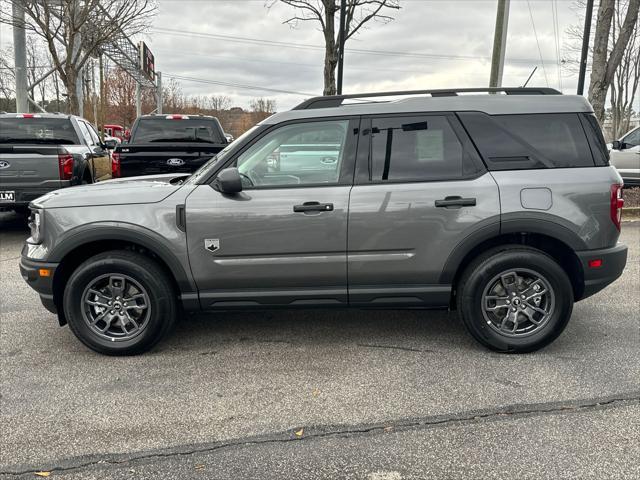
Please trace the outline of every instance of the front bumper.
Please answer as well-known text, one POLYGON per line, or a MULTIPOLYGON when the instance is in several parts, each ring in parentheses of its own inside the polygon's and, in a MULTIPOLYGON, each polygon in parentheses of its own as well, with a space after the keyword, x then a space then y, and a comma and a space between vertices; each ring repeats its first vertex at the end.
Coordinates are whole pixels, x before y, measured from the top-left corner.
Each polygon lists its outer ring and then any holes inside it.
POLYGON ((619 243, 614 247, 605 249, 584 251, 576 252, 581 263, 584 274, 584 292, 580 299, 586 298, 600 291, 620 277, 626 265, 627 255, 628 250, 626 245, 619 243), (600 266, 590 266, 590 262, 598 261, 600 259, 600 266))
POLYGON ((57 309, 54 302, 53 287, 53 279, 55 271, 59 264, 57 263, 49 263, 31 260, 22 255, 20 262, 20 269, 22 276, 29 286, 35 290, 39 295, 43 306, 52 313, 57 313, 57 309), (46 270, 49 272, 48 276, 41 275, 41 270, 46 270))

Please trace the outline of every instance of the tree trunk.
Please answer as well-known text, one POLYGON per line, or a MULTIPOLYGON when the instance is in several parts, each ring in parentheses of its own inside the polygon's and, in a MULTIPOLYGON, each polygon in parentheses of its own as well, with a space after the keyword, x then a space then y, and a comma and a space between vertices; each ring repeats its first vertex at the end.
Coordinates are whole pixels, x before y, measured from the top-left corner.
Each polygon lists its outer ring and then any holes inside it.
POLYGON ((68 96, 68 100, 67 107, 70 114, 82 116, 82 112, 79 111, 79 100, 77 94, 76 84, 78 73, 74 68, 68 68, 66 72, 66 77, 64 83, 68 96))
POLYGON ((336 80, 336 70, 338 59, 338 54, 335 42, 332 41, 333 45, 327 45, 325 53, 324 78, 324 88, 323 95, 336 95, 337 91, 336 80))
POLYGON ((629 0, 627 11, 623 24, 620 30, 620 34, 615 43, 610 54, 608 50, 611 27, 614 12, 615 0, 601 0, 598 11, 594 41, 592 69, 589 90, 589 99, 593 107, 595 115, 601 124, 605 121, 605 105, 607 93, 612 82, 615 72, 620 64, 638 19, 638 13, 640 6, 640 0, 629 0))
POLYGON ((336 77, 335 73, 338 61, 338 52, 335 35, 335 14, 337 10, 336 3, 332 0, 324 1, 325 8, 325 26, 324 30, 325 42, 324 77, 324 84, 323 95, 336 95, 337 91, 336 81, 336 77))

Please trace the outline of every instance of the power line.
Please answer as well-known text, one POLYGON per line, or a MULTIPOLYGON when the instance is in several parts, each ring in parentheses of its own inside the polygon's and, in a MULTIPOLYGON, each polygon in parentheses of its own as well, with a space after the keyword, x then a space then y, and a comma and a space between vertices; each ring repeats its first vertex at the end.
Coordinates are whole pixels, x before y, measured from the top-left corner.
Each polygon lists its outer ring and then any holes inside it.
POLYGON ((556 64, 557 68, 558 84, 561 92, 562 90, 562 66, 560 49, 559 26, 558 21, 557 0, 552 0, 551 3, 552 12, 552 16, 556 54, 556 64))
MULTIPOLYGON (((310 44, 285 42, 272 40, 199 32, 170 29, 168 28, 155 27, 151 30, 157 33, 189 37, 212 38, 217 40, 263 46, 267 45, 280 47, 324 51, 326 47, 310 44)), ((446 60, 481 60, 490 61, 490 57, 486 56, 470 55, 434 54, 418 52, 409 52, 367 49, 346 48, 346 52, 358 54, 385 56, 417 58, 424 58, 446 60)), ((525 63, 530 64, 538 60, 519 58, 509 58, 509 61, 516 63, 525 63)))
POLYGON ((527 0, 527 4, 528 8, 533 29, 534 35, 536 40, 539 56, 541 62, 544 75, 547 88, 549 84, 545 66, 538 37, 532 12, 530 2, 531 1, 527 0))
MULTIPOLYGON (((167 49, 154 49, 154 52, 159 53, 177 54, 191 56, 195 56, 205 58, 218 59, 232 61, 256 63, 265 63, 285 65, 289 65, 306 68, 311 68, 315 69, 322 68, 322 65, 317 64, 281 61, 282 60, 271 60, 237 56, 231 56, 215 55, 199 52, 187 52, 179 50, 167 49)), ((401 69, 383 68, 375 67, 376 71, 381 71, 403 73, 412 73, 429 74, 434 72, 422 70, 413 70, 401 69)), ((371 71, 371 66, 366 67, 350 66, 349 70, 356 70, 371 71)))
POLYGON ((296 91, 251 85, 229 82, 219 81, 194 77, 163 73, 163 76, 179 80, 214 85, 232 87, 242 89, 262 91, 276 93, 281 93, 298 95, 306 97, 312 97, 317 95, 315 94, 296 91))

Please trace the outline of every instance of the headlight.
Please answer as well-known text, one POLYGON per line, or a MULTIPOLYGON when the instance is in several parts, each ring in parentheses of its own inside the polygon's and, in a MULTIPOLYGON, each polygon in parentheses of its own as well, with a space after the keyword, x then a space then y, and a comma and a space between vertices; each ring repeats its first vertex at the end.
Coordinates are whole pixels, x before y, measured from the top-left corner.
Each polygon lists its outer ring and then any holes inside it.
POLYGON ((29 225, 31 236, 28 243, 38 244, 42 242, 42 212, 39 210, 32 210, 29 219, 29 225))

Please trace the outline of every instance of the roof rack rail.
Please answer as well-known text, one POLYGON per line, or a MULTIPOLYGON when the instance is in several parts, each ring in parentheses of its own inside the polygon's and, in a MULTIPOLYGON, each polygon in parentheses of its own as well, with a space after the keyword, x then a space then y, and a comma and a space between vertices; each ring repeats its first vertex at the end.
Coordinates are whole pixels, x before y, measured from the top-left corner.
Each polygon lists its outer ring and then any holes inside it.
POLYGON ((419 95, 429 94, 433 97, 439 97, 456 96, 460 93, 504 93, 508 95, 561 95, 562 93, 557 90, 551 88, 519 87, 504 88, 498 87, 489 87, 485 88, 468 88, 450 89, 418 90, 398 91, 367 93, 314 97, 307 100, 294 107, 293 110, 300 110, 320 108, 328 108, 341 106, 344 100, 351 99, 379 97, 419 95))

